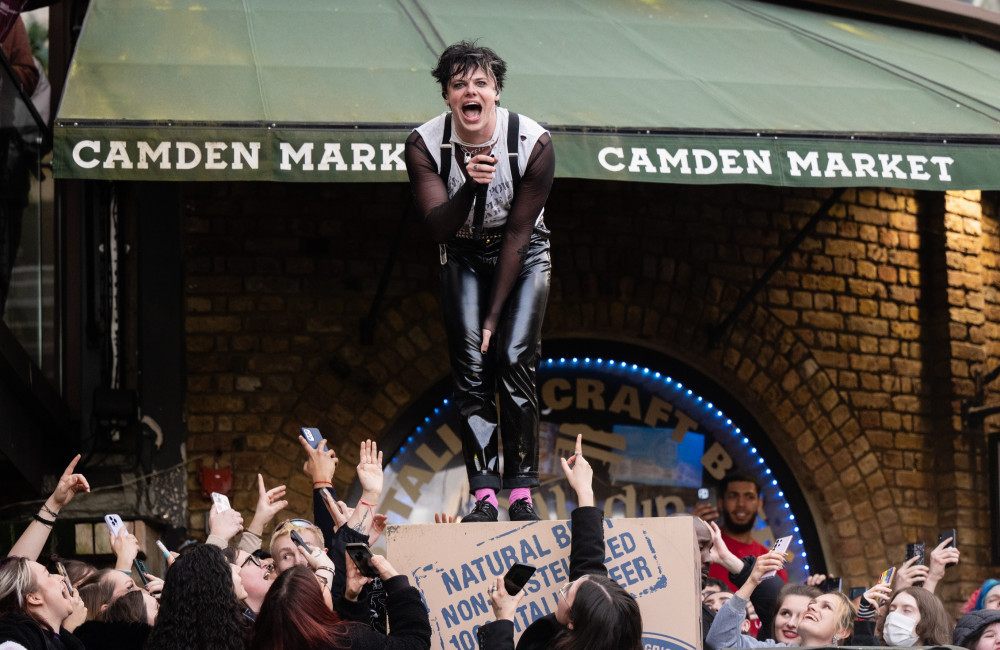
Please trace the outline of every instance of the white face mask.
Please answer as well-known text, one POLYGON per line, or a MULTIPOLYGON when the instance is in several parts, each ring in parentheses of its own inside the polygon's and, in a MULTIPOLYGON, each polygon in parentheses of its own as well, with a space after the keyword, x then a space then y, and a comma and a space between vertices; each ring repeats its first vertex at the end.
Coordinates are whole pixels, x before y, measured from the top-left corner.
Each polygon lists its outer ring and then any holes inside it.
POLYGON ((883 636, 888 645, 900 647, 911 647, 917 644, 918 638, 913 634, 917 621, 898 612, 892 612, 887 615, 883 629, 883 636))

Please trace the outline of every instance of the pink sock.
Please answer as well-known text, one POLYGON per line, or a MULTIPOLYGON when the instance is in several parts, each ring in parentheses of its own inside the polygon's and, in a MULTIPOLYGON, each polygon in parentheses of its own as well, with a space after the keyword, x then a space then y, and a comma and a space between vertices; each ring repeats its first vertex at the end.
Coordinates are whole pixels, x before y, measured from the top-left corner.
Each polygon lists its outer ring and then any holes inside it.
POLYGON ((532 503, 530 491, 530 488, 513 488, 510 493, 509 500, 511 504, 519 500, 526 499, 529 505, 532 503))
POLYGON ((482 500, 484 497, 495 508, 499 507, 495 491, 488 488, 484 488, 475 491, 475 496, 477 501, 482 500))

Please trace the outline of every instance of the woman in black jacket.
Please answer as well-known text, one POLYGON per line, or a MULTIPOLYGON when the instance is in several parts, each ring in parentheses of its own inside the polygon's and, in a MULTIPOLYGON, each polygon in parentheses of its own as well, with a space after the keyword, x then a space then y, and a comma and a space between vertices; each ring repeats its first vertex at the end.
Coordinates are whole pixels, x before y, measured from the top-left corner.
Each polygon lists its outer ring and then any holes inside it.
MULTIPOLYGON (((518 650, 549 648, 564 650, 584 648, 596 650, 637 650, 641 649, 642 621, 638 604, 632 596, 608 576, 604 562, 605 554, 603 513, 595 507, 592 485, 593 470, 582 454, 582 436, 577 436, 575 454, 569 459, 560 459, 563 471, 577 495, 577 507, 572 514, 572 536, 570 556, 570 581, 560 589, 556 612, 536 620, 525 630, 516 646, 518 650)), ((507 594, 502 578, 497 578, 496 583, 488 589, 496 620, 479 628, 478 640, 481 650, 506 650, 514 647, 514 615, 525 594, 525 590, 514 596, 507 594)))

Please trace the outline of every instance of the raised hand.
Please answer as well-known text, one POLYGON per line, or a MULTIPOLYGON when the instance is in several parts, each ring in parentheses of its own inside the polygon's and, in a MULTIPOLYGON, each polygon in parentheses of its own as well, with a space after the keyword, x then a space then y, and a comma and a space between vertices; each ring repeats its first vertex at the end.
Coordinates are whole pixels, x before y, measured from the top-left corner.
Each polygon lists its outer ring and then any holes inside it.
POLYGON ((928 573, 924 586, 925 589, 933 593, 939 581, 944 577, 946 566, 951 563, 958 563, 960 560, 960 553, 958 548, 946 546, 953 541, 950 537, 941 542, 931 552, 928 573))
POLYGON ((693 506, 691 514, 693 516, 698 517, 707 522, 717 519, 721 516, 714 504, 704 502, 706 503, 698 503, 693 506))
POLYGON ((883 603, 889 600, 892 594, 893 590, 889 584, 879 582, 866 591, 863 595, 863 599, 877 609, 881 607, 883 603))
POLYGON ((442 512, 440 513, 435 513, 434 518, 434 522, 438 524, 445 523, 454 523, 455 517, 446 513, 442 512))
POLYGON ((78 454, 73 459, 66 468, 60 478, 54 491, 47 502, 52 508, 56 512, 69 503, 75 494, 79 492, 90 492, 90 487, 85 477, 81 474, 74 473, 75 468, 82 456, 78 454))
POLYGON ((280 485, 267 491, 262 475, 258 472, 258 498, 253 519, 247 529, 259 537, 263 534, 263 530, 278 513, 289 505, 284 498, 286 491, 286 485, 280 485))
POLYGON ((747 581, 755 586, 764 579, 763 575, 771 571, 778 571, 782 569, 785 561, 785 554, 778 551, 771 551, 757 558, 754 567, 747 581))
POLYGON ((229 509, 220 513, 216 507, 212 506, 209 512, 209 534, 222 539, 227 543, 236 535, 243 531, 243 519, 241 514, 237 511, 233 509, 229 509))
POLYGON ((299 435, 299 441, 306 452, 307 458, 303 466, 303 471, 310 476, 313 482, 332 482, 333 477, 339 460, 335 451, 328 448, 326 439, 321 440, 316 449, 312 448, 303 437, 299 435))
POLYGON ((589 463, 582 455, 582 433, 577 436, 574 455, 568 459, 561 457, 560 462, 566 478, 577 494, 578 506, 593 506, 594 502, 593 487, 592 489, 593 470, 589 463))
POLYGON ((330 514, 334 521, 334 532, 338 531, 340 527, 347 523, 353 514, 355 510, 347 506, 345 502, 341 501, 335 501, 326 490, 321 490, 320 494, 326 508, 330 514))
POLYGON ((357 476, 364 492, 369 493, 377 499, 381 495, 383 484, 383 476, 382 453, 378 451, 376 442, 367 439, 360 447, 360 458, 357 467, 357 476))
POLYGON ((116 537, 109 529, 109 535, 111 548, 117 559, 116 560, 115 568, 123 571, 130 572, 132 568, 132 563, 138 554, 139 548, 138 539, 123 526, 116 537))
POLYGON ((929 567, 916 563, 920 558, 918 555, 906 561, 894 574, 894 590, 899 591, 919 583, 923 583, 927 579, 929 572, 929 567))
POLYGON ((713 542, 710 552, 711 563, 723 566, 729 573, 739 574, 743 569, 743 561, 730 551, 724 541, 722 536, 721 529, 713 521, 706 522, 710 530, 713 542))
POLYGON ((488 588, 487 591, 494 614, 497 620, 508 620, 513 621, 517 609, 520 603, 526 597, 526 591, 523 589, 515 595, 510 595, 506 589, 503 577, 497 577, 493 585, 488 588))
POLYGON ((321 568, 335 571, 335 566, 323 548, 318 547, 314 547, 308 552, 297 544, 295 546, 299 554, 303 556, 309 565, 314 571, 321 568))

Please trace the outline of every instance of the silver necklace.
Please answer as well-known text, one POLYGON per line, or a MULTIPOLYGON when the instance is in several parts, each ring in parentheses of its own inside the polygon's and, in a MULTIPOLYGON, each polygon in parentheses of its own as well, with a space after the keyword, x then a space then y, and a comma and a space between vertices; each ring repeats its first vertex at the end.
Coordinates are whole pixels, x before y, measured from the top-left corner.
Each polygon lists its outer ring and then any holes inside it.
POLYGON ((457 135, 453 135, 452 140, 462 151, 464 155, 464 164, 468 164, 473 156, 490 149, 494 146, 497 136, 496 131, 491 139, 485 143, 476 145, 477 144, 468 143, 457 137, 457 135))
POLYGON ((468 165, 471 159, 471 157, 491 148, 493 143, 492 142, 475 148, 468 148, 462 144, 458 144, 464 155, 464 164, 468 165))

